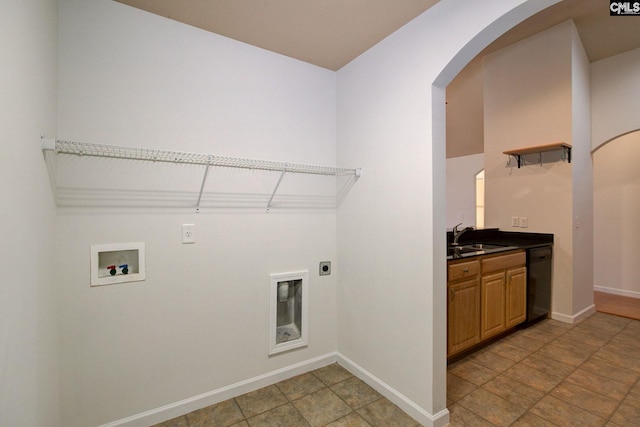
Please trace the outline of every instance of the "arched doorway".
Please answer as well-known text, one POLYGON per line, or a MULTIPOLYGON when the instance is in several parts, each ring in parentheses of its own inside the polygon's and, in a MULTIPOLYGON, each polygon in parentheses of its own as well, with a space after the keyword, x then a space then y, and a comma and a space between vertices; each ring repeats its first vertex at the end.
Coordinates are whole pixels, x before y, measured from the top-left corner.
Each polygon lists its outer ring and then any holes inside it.
POLYGON ((637 226, 637 220, 640 216, 640 170, 638 166, 640 159, 640 129, 626 134, 619 136, 600 146, 593 154, 594 184, 594 240, 598 242, 594 247, 594 290, 612 294, 640 298, 640 284, 637 279, 636 267, 640 248, 637 243, 640 239, 640 230, 637 226))
POLYGON ((372 373, 386 395, 397 405, 425 425, 445 425, 448 420, 446 393, 446 240, 446 156, 445 89, 458 72, 486 46, 506 31, 555 1, 470 2, 461 9, 457 1, 443 0, 338 72, 338 117, 337 158, 343 164, 360 163, 366 176, 337 212, 337 244, 341 267, 338 291, 338 352, 363 374, 372 373))
MULTIPOLYGON (((434 81, 432 88, 432 121, 433 167, 434 181, 439 182, 446 174, 443 169, 446 162, 444 154, 446 145, 446 127, 445 96, 446 88, 462 68, 471 61, 480 50, 479 45, 484 43, 488 44, 497 38, 501 33, 517 25, 520 19, 524 19, 555 3, 550 2, 542 7, 538 4, 535 11, 531 2, 524 2, 494 22, 482 31, 464 47, 458 53, 447 65, 434 81)), ((438 227, 434 226, 434 268, 433 273, 434 295, 434 313, 438 312, 437 305, 441 304, 446 308, 446 296, 439 294, 436 284, 446 282, 445 264, 439 260, 446 259, 438 254, 438 227), (439 263, 443 268, 439 270, 439 263)), ((434 354, 434 387, 437 387, 440 367, 446 373, 446 358, 439 354, 434 354), (438 366, 438 357, 444 358, 442 365, 438 366)), ((435 225, 446 223, 446 212, 436 204, 433 211, 435 225)), ((441 194, 444 189, 434 186, 434 200, 446 200, 446 195, 441 194)), ((434 342, 434 347, 438 346, 437 333, 434 342)), ((446 317, 442 316, 441 321, 446 325, 446 317)), ((434 403, 441 396, 434 396, 434 403)), ((443 241, 441 247, 446 247, 443 241)), ((443 344, 440 348, 447 348, 443 344)))

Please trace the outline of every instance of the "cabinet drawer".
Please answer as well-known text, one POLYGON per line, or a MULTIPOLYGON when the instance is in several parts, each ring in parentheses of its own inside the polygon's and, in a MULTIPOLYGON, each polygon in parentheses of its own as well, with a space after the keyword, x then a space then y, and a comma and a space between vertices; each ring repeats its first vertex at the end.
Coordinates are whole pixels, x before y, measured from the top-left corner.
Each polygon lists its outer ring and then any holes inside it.
POLYGON ((520 251, 522 252, 518 252, 505 255, 501 255, 493 257, 484 258, 481 260, 482 266, 482 272, 488 272, 498 270, 525 265, 526 261, 526 255, 524 251, 520 251))
POLYGON ((480 274, 480 263, 477 259, 473 261, 464 262, 453 264, 449 264, 448 269, 448 281, 450 281, 472 276, 480 274))

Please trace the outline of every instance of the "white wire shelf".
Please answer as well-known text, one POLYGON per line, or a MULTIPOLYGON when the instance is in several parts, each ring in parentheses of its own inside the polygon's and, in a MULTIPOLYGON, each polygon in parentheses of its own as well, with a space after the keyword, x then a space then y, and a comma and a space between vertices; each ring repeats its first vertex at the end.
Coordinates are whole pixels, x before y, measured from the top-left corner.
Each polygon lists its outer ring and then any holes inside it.
POLYGON ((55 191, 55 166, 52 159, 48 154, 50 153, 109 158, 180 164, 200 165, 205 167, 204 173, 196 205, 196 211, 199 211, 200 203, 209 168, 214 167, 236 168, 280 172, 280 176, 271 195, 267 204, 267 211, 271 206, 272 202, 284 175, 290 173, 308 174, 330 176, 352 176, 357 179, 361 174, 361 168, 342 168, 274 161, 232 157, 157 149, 99 144, 42 138, 42 149, 46 157, 55 191))
POLYGON ((323 175, 333 176, 338 175, 351 175, 360 176, 359 168, 342 168, 261 160, 194 153, 135 147, 120 146, 60 140, 43 139, 43 150, 52 150, 58 153, 88 156, 127 159, 157 162, 163 162, 248 169, 274 171, 323 175))

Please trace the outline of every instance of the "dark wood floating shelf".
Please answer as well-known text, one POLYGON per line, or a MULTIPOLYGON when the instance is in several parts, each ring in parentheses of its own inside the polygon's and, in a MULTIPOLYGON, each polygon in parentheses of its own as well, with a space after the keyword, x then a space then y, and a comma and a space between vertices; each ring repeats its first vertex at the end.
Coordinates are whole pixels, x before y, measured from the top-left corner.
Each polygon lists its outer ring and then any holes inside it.
POLYGON ((510 156, 514 156, 517 160, 518 169, 520 168, 522 163, 522 156, 530 154, 540 153, 545 152, 562 150, 566 156, 568 163, 571 163, 571 151, 572 147, 571 144, 561 142, 555 143, 536 146, 527 147, 519 149, 505 151, 502 153, 510 156))

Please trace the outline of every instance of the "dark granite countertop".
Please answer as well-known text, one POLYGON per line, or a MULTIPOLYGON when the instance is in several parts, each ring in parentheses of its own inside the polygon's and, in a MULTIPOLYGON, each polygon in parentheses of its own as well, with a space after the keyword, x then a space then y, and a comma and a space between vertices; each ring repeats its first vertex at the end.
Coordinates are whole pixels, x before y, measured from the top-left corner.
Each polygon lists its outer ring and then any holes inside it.
POLYGON ((454 259, 469 258, 475 256, 518 249, 527 249, 551 245, 553 244, 553 234, 501 231, 498 229, 483 229, 468 231, 461 235, 458 241, 460 246, 470 245, 478 243, 494 245, 498 247, 485 249, 480 249, 476 251, 467 250, 462 253, 449 249, 453 241, 453 235, 452 231, 447 231, 447 242, 448 246, 447 259, 454 259))

